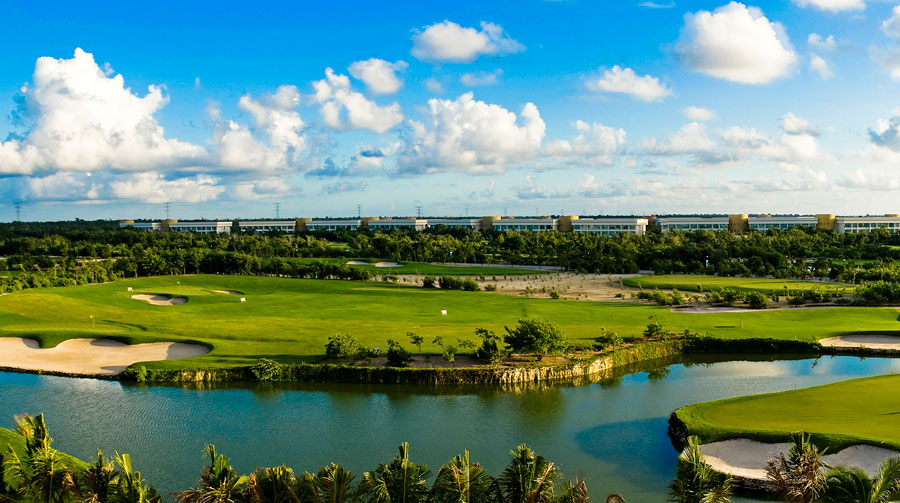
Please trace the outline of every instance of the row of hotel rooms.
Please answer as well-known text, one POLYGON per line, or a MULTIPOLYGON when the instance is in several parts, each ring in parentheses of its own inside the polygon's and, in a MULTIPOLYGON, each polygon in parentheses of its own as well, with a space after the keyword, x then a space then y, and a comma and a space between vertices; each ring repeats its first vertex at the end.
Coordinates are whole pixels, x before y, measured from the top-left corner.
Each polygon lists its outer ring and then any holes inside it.
POLYGON ((419 218, 392 218, 322 219, 300 218, 292 220, 185 221, 169 220, 150 222, 121 221, 119 226, 146 230, 195 232, 200 233, 230 233, 233 228, 261 233, 276 231, 288 233, 312 231, 359 230, 388 231, 395 229, 409 229, 419 231, 443 225, 452 228, 464 227, 480 231, 559 231, 614 235, 622 233, 644 234, 650 225, 658 225, 662 231, 727 230, 738 233, 750 230, 786 229, 797 227, 813 227, 832 230, 839 233, 854 233, 886 228, 892 232, 900 232, 900 215, 892 214, 881 216, 836 216, 832 214, 821 214, 813 216, 776 216, 766 215, 750 216, 741 214, 725 216, 671 217, 614 217, 582 218, 570 216, 531 218, 503 217, 423 219, 419 218))

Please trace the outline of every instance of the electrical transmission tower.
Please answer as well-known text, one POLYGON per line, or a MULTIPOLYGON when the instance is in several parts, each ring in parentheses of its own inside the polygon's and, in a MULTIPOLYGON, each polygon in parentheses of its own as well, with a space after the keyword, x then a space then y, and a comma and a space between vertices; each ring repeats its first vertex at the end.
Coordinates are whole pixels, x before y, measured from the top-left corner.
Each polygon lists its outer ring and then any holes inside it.
POLYGON ((357 218, 361 218, 361 210, 362 206, 361 204, 357 204, 356 206, 357 212, 357 218))
POLYGON ((16 220, 17 222, 21 222, 21 207, 22 203, 20 202, 15 202, 14 204, 16 215, 16 220))
POLYGON ((422 205, 416 205, 415 207, 417 211, 417 218, 421 218, 422 216, 422 205))
POLYGON ((165 202, 164 205, 165 208, 166 220, 169 220, 170 218, 170 211, 171 203, 169 202, 165 202))
POLYGON ((280 207, 281 203, 280 202, 276 202, 275 204, 274 202, 275 207, 276 219, 280 219, 280 207))

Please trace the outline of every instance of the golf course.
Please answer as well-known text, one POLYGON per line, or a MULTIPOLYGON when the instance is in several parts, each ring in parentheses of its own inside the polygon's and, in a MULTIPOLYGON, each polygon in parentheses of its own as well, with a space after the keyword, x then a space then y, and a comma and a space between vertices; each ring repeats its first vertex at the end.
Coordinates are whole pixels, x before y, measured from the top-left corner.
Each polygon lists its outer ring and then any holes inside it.
POLYGON ((766 278, 744 278, 704 275, 692 275, 662 274, 658 275, 642 276, 623 279, 623 283, 628 286, 646 289, 674 289, 693 292, 707 292, 723 289, 730 289, 744 291, 756 291, 771 295, 783 295, 789 292, 795 292, 813 289, 823 289, 837 293, 852 293, 855 285, 827 282, 778 279, 766 278))
POLYGON ((210 350, 199 356, 147 363, 148 368, 172 369, 244 366, 266 357, 285 363, 310 363, 322 360, 328 337, 349 332, 368 348, 385 348, 390 338, 409 346, 406 336, 409 331, 423 336, 422 353, 439 355, 442 349, 432 341, 438 336, 450 342, 476 339, 475 330, 480 327, 500 333, 523 317, 540 317, 559 325, 572 344, 591 344, 604 328, 627 339, 640 336, 653 316, 674 334, 689 330, 725 339, 758 338, 810 341, 847 333, 900 331, 897 308, 778 309, 757 311, 686 313, 641 303, 579 301, 527 298, 483 292, 450 291, 378 282, 292 279, 217 275, 183 275, 122 280, 103 284, 25 290, 0 297, 0 336, 35 339, 43 349, 55 347, 62 341, 79 338, 113 339, 130 344, 167 342, 201 344, 210 350))
POLYGON ((716 401, 698 403, 678 409, 675 413, 686 425, 690 434, 698 436, 703 443, 707 443, 738 438, 744 438, 771 443, 788 441, 792 432, 803 431, 813 434, 815 443, 833 452, 854 444, 865 443, 900 450, 900 431, 897 427, 897 417, 900 413, 900 406, 895 399, 885 399, 900 395, 900 375, 888 374, 781 392, 746 396, 716 401))

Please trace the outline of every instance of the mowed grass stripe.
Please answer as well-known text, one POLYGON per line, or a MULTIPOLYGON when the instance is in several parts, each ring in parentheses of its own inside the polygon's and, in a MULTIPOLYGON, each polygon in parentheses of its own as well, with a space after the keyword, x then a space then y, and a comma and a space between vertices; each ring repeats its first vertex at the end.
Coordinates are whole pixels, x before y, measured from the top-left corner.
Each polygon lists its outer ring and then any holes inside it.
POLYGON ((690 432, 699 436, 704 443, 732 438, 742 437, 766 441, 782 441, 787 439, 791 432, 804 431, 817 434, 819 443, 836 451, 861 440, 875 445, 884 442, 893 448, 900 449, 900 397, 900 375, 890 375, 862 378, 803 389, 734 398, 691 405, 678 410, 677 414, 688 426, 690 432))
POLYGON ((707 292, 726 288, 745 291, 758 291, 770 294, 784 295, 787 290, 791 292, 814 289, 825 289, 836 292, 844 291, 848 293, 854 292, 854 285, 839 283, 761 278, 747 278, 725 277, 706 275, 692 275, 662 274, 627 278, 623 279, 623 283, 628 286, 646 289, 678 289, 683 291, 700 292, 707 292))
POLYGON ((625 336, 640 336, 652 315, 674 331, 693 330, 724 338, 759 337, 813 341, 836 334, 865 331, 900 331, 897 309, 784 309, 744 313, 677 313, 649 304, 539 299, 482 292, 449 291, 374 282, 335 281, 211 275, 191 275, 123 280, 101 285, 27 290, 0 297, 0 336, 24 336, 36 338, 47 348, 74 337, 114 337, 131 343, 162 341, 199 341, 214 347, 210 354, 190 359, 151 363, 154 368, 174 368, 247 364, 263 356, 285 361, 313 362, 321 358, 328 336, 349 331, 366 346, 385 348, 389 337, 406 343, 406 332, 416 332, 425 337, 422 351, 438 355, 441 349, 431 341, 439 335, 451 344, 462 338, 475 341, 474 329, 485 328, 501 333, 523 316, 541 316, 559 324, 573 342, 592 342, 602 327, 625 336), (130 297, 142 293, 185 295, 189 302, 175 306, 156 306, 130 297), (235 290, 243 295, 219 294, 212 290, 235 290))

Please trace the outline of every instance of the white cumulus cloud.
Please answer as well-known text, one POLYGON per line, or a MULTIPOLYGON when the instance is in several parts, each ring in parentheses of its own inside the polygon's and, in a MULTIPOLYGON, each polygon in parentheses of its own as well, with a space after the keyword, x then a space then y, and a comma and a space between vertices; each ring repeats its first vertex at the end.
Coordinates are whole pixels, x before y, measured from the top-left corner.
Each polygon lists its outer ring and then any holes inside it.
POLYGON ((659 101, 671 94, 671 90, 656 77, 649 75, 639 76, 630 68, 625 68, 615 65, 612 69, 606 70, 601 77, 588 81, 588 88, 601 91, 627 94, 646 102, 659 101))
POLYGON ((202 147, 167 137, 153 115, 169 101, 160 87, 151 85, 146 95, 141 98, 125 86, 123 77, 100 68, 91 54, 78 48, 72 59, 38 58, 35 67, 32 85, 22 87, 26 108, 25 112, 33 122, 32 129, 20 137, 0 143, 0 174, 27 174, 44 171, 95 171, 105 169, 124 171, 140 171, 185 166, 203 158, 207 153, 202 147))
POLYGON ((313 83, 315 90, 315 100, 321 105, 320 109, 323 119, 328 126, 338 130, 357 129, 367 129, 380 133, 384 132, 400 123, 404 118, 401 106, 396 102, 390 105, 380 106, 373 101, 369 100, 362 94, 352 90, 349 78, 345 75, 335 74, 331 68, 327 68, 325 79, 313 83))
POLYGON ((574 127, 579 134, 571 140, 556 140, 548 142, 544 150, 545 154, 557 159, 589 160, 593 163, 606 165, 612 163, 612 155, 624 149, 626 142, 626 133, 624 129, 611 127, 598 122, 590 123, 581 120, 577 120, 574 127))
POLYGON ((402 72, 408 67, 407 63, 401 60, 392 63, 378 58, 369 58, 371 59, 353 62, 348 68, 351 75, 355 78, 363 81, 371 93, 380 95, 396 93, 402 87, 403 83, 397 75, 398 72, 402 72))
POLYGON ((402 172, 413 173, 427 173, 443 171, 486 172, 501 172, 509 165, 533 160, 538 156, 545 131, 545 125, 536 106, 530 102, 524 106, 519 117, 514 113, 500 106, 475 100, 471 91, 454 100, 430 99, 426 122, 410 121, 413 134, 401 148, 399 155, 399 167, 402 172))
POLYGON ((471 87, 491 85, 497 84, 503 73, 502 69, 497 69, 491 72, 472 72, 463 74, 460 78, 460 82, 467 87, 471 87))
POLYGON ((893 38, 900 38, 900 5, 893 8, 891 17, 883 21, 881 25, 881 31, 886 35, 893 38))
POLYGON ((482 55, 502 55, 520 52, 525 50, 524 45, 510 37, 504 31, 500 25, 486 22, 481 22, 481 30, 469 27, 463 27, 456 23, 446 20, 426 27, 416 32, 413 37, 414 45, 410 53, 419 60, 438 62, 442 61, 464 63, 472 62, 482 55))
POLYGON ((721 79, 748 84, 763 84, 788 74, 797 58, 781 23, 769 21, 760 9, 732 1, 728 4, 717 8, 713 11, 701 11, 685 14, 685 22, 675 49, 690 69, 721 79))
POLYGON ((712 110, 706 108, 694 106, 688 106, 682 110, 683 115, 689 120, 694 121, 708 121, 716 119, 716 113, 712 110))
POLYGON ((807 38, 807 43, 809 47, 819 49, 825 51, 830 51, 836 48, 837 44, 835 37, 831 35, 824 37, 816 33, 810 33, 807 38))
POLYGON ((827 80, 833 77, 834 75, 826 60, 815 54, 810 54, 809 70, 816 73, 823 80, 827 80))
POLYGON ((171 180, 165 179, 160 173, 150 172, 133 174, 129 179, 110 182, 111 192, 115 197, 125 199, 134 199, 149 203, 179 202, 192 203, 197 203, 215 200, 226 188, 217 185, 217 179, 206 175, 198 175, 194 177, 178 178, 171 180))
POLYGON ((794 3, 801 7, 811 7, 830 12, 836 12, 848 10, 861 10, 865 8, 865 0, 794 0, 794 3))

